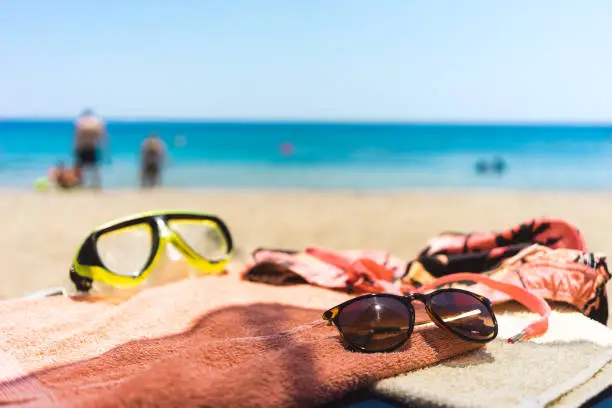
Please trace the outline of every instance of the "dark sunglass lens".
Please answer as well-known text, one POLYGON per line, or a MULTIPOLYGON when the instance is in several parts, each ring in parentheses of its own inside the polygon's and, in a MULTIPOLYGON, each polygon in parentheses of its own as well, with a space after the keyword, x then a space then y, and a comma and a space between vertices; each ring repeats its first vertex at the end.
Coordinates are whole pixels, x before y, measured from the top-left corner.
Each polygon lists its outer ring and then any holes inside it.
POLYGON ((376 296, 357 301, 343 308, 338 317, 338 325, 346 341, 352 345, 370 351, 384 351, 392 349, 405 341, 409 334, 409 330, 412 320, 411 310, 408 305, 397 299, 383 296, 376 296))
POLYGON ((485 340, 494 338, 496 331, 496 322, 489 307, 478 298, 470 294, 454 291, 444 291, 433 296, 430 300, 429 306, 431 310, 451 331, 468 338, 476 340, 485 340))

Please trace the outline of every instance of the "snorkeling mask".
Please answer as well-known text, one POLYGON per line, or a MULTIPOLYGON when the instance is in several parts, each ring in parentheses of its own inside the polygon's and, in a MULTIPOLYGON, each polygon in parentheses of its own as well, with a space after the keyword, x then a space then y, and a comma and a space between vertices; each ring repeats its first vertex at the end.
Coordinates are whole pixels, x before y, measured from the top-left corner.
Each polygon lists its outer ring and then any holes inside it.
POLYGON ((138 214, 115 220, 96 228, 84 241, 78 251, 70 269, 70 277, 78 292, 85 293, 92 291, 108 293, 117 290, 122 292, 140 289, 144 286, 155 286, 180 279, 201 275, 222 273, 231 258, 233 250, 232 237, 226 224, 218 217, 198 212, 169 210, 138 214))

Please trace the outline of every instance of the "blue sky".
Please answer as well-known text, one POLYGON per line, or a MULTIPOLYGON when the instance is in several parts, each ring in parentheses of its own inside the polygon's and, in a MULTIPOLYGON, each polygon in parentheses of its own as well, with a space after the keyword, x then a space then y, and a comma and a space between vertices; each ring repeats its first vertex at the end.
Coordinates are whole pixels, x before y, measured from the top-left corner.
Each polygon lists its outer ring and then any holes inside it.
POLYGON ((73 117, 88 105, 107 117, 163 117, 217 119, 460 121, 547 121, 612 122, 612 0, 420 0, 310 0, 306 1, 256 0, 123 0, 36 0, 5 0, 0 7, 0 116, 73 117))

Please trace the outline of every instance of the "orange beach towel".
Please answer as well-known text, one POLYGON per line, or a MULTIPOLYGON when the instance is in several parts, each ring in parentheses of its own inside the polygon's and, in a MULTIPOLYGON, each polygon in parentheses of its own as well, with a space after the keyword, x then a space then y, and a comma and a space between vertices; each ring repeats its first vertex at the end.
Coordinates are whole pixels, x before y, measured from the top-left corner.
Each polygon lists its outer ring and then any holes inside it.
POLYGON ((185 281, 146 290, 119 304, 79 302, 64 298, 0 302, 0 405, 22 407, 144 407, 167 406, 196 407, 306 407, 321 404, 341 397, 348 392, 382 379, 430 365, 479 347, 475 344, 464 342, 446 331, 432 327, 415 332, 406 347, 397 352, 381 354, 366 354, 347 351, 341 344, 335 330, 318 322, 324 309, 346 299, 348 295, 304 285, 289 289, 240 281, 235 275, 210 277, 185 281))

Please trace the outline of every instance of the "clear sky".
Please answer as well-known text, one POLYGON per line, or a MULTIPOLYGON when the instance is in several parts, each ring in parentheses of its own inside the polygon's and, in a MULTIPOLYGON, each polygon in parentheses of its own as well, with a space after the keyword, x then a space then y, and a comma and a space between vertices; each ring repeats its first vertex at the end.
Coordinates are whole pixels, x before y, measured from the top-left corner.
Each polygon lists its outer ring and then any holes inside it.
POLYGON ((612 0, 209 0, 0 0, 0 116, 74 117, 86 106, 108 117, 180 117, 214 119, 461 121, 612 121, 612 0))

